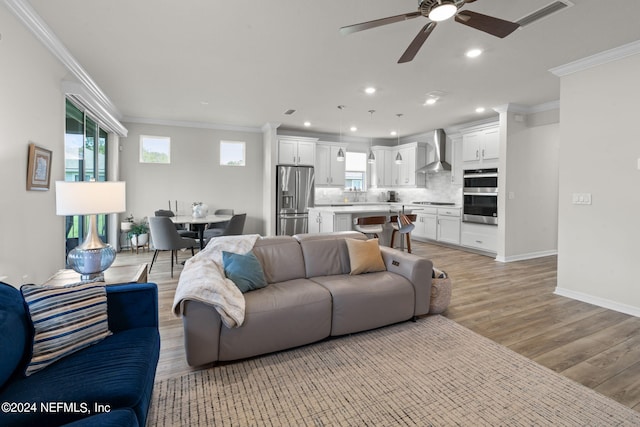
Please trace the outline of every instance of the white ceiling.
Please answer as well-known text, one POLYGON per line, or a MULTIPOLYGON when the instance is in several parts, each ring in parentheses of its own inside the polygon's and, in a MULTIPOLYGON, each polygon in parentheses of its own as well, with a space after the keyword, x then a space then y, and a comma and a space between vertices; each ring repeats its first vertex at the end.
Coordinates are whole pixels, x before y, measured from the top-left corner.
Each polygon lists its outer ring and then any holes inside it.
MULTIPOLYGON (((358 136, 384 138, 399 125, 402 136, 481 119, 494 115, 491 107, 512 103, 533 106, 559 99, 559 79, 547 70, 639 39, 640 0, 571 0, 576 5, 519 30, 502 40, 449 20, 439 25, 411 63, 395 63, 427 20, 422 17, 344 36, 337 30, 343 26, 417 10, 417 0, 271 0, 262 2, 230 0, 30 0, 31 4, 122 113, 125 118, 196 122, 259 128, 267 122, 282 123, 282 127, 303 129, 305 119, 312 123, 310 131, 337 133, 340 126, 358 125, 358 136), (427 92, 441 91, 446 94, 435 106, 423 106, 427 92), (470 47, 484 48, 484 56, 470 61, 463 54, 470 47), (371 84, 379 89, 374 96, 365 95, 363 89, 371 84), (488 107, 484 116, 473 112, 480 105, 488 107), (282 114, 288 109, 298 110, 291 117, 282 114), (341 104, 347 106, 341 115, 337 107, 341 104), (367 111, 377 110, 372 119, 367 111), (396 113, 405 114, 399 121, 396 113)), ((553 0, 482 0, 466 5, 466 9, 514 21, 546 5, 553 0)))

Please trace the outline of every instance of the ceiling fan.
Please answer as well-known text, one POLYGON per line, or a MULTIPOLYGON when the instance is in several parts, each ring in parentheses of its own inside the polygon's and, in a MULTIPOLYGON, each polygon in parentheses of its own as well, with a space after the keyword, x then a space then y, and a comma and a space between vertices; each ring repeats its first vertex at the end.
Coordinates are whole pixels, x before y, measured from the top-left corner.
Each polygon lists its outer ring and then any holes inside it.
POLYGON ((430 20, 420 31, 397 62, 404 63, 413 60, 417 53, 439 22, 455 17, 455 21, 468 26, 501 38, 506 37, 518 28, 519 24, 468 10, 460 10, 465 4, 474 2, 477 0, 419 0, 418 11, 351 25, 340 28, 342 34, 348 34, 422 16, 430 20))

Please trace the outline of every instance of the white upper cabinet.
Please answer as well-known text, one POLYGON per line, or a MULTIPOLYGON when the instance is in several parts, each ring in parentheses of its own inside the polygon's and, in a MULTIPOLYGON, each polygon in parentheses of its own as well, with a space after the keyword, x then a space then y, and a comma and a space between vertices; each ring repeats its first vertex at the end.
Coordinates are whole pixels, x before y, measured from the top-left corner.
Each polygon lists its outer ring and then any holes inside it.
POLYGON ((373 146, 372 150, 376 158, 376 162, 369 165, 369 184, 372 188, 391 187, 415 187, 425 185, 425 175, 416 173, 417 169, 425 165, 427 161, 427 149, 425 143, 414 142, 397 146, 373 146), (399 152, 403 160, 401 164, 396 164, 395 159, 399 152))
POLYGON ((278 164, 300 165, 313 166, 315 165, 316 144, 316 139, 297 137, 289 137, 279 136, 278 153, 278 164))
POLYGON ((398 151, 394 152, 393 160, 396 170, 394 185, 404 187, 414 187, 424 185, 426 178, 424 174, 416 174, 417 169, 427 164, 427 153, 426 144, 420 143, 405 144, 400 146, 398 151), (398 165, 395 164, 395 156, 399 152, 402 157, 402 163, 398 165))
POLYGON ((319 186, 327 186, 344 187, 345 181, 345 161, 337 161, 337 154, 341 147, 344 151, 345 147, 333 144, 319 142, 316 146, 315 179, 315 184, 319 186))
POLYGON ((496 165, 499 158, 500 143, 499 134, 499 126, 496 124, 484 128, 464 131, 462 133, 462 160, 465 167, 484 167, 496 165))
POLYGON ((463 143, 461 135, 451 136, 451 150, 447 150, 447 153, 451 153, 451 164, 452 168, 451 175, 451 180, 452 184, 457 185, 463 185, 463 143))
POLYGON ((392 185, 393 175, 392 168, 393 160, 391 147, 371 147, 375 157, 375 163, 369 165, 369 186, 372 188, 377 188, 388 187, 392 185))

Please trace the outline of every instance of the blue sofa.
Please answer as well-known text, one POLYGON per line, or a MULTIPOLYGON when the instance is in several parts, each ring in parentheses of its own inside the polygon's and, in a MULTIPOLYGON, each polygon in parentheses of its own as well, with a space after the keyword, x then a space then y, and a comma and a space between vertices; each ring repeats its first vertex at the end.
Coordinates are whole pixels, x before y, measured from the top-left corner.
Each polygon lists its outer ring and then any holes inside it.
POLYGON ((0 406, 0 426, 144 426, 151 398, 160 347, 160 338, 158 328, 158 287, 152 283, 113 285, 107 286, 108 322, 112 335, 96 344, 78 351, 27 377, 23 376, 24 368, 30 357, 33 328, 20 291, 9 285, 0 282, 0 406))

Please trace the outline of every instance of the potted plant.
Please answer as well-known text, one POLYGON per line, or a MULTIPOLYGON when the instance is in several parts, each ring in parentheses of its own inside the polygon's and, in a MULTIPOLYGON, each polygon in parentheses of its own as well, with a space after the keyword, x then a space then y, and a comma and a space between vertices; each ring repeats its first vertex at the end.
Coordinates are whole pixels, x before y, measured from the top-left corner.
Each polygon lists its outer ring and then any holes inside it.
POLYGON ((134 221, 129 231, 128 232, 128 236, 131 242, 131 246, 136 248, 147 244, 149 237, 149 229, 148 224, 146 218, 142 220, 137 222, 134 221))

